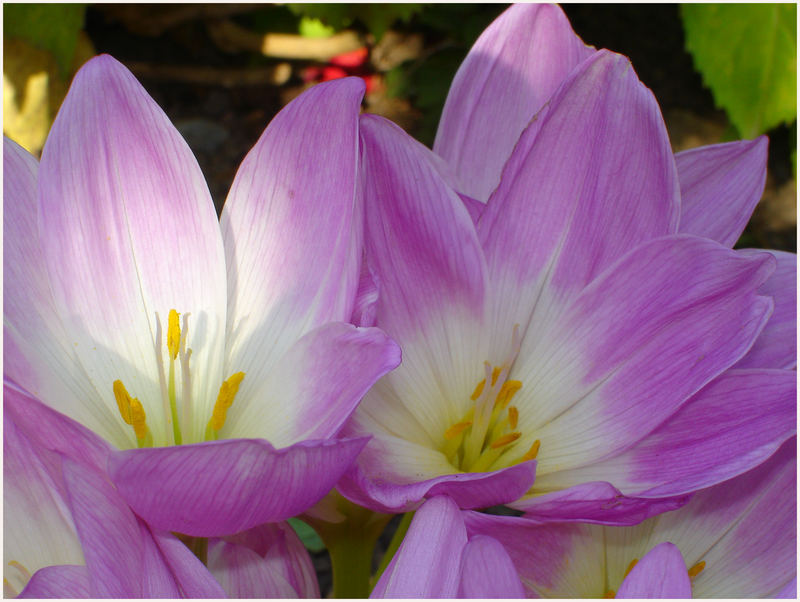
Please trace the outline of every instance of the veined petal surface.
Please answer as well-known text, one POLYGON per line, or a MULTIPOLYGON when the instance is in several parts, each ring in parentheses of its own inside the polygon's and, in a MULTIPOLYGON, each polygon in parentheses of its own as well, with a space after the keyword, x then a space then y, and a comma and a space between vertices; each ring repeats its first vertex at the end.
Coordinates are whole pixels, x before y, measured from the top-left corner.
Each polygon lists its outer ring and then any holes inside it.
POLYGON ((264 440, 234 439, 174 447, 131 450, 113 453, 109 460, 109 473, 118 490, 136 513, 155 528, 193 536, 212 537, 236 533, 266 522, 273 522, 295 516, 312 506, 329 492, 365 445, 365 439, 305 441, 284 449, 276 449, 264 440))
POLYGON ((668 542, 664 542, 655 547, 642 558, 633 568, 625 579, 617 592, 616 597, 620 599, 637 598, 671 598, 686 599, 692 597, 692 588, 685 564, 679 549, 674 545, 668 542))
MULTIPOLYGON (((177 386, 179 394, 195 401, 184 406, 181 426, 188 440, 201 440, 221 380, 226 307, 225 260, 219 226, 207 186, 189 147, 162 111, 125 67, 105 54, 88 62, 77 74, 54 123, 43 152, 39 175, 40 198, 39 215, 41 241, 57 309, 62 318, 67 335, 99 396, 115 414, 113 381, 120 379, 132 396, 142 401, 155 442, 160 444, 173 443, 167 403, 159 378, 160 366, 169 360, 165 340, 170 309, 183 313, 194 372, 204 376, 192 380, 191 391, 183 392, 180 378, 177 386)), ((131 428, 123 430, 128 448, 137 445, 131 428)), ((119 433, 102 433, 120 445, 119 433)), ((44 400, 59 409, 58 400, 44 400)))
POLYGON ((740 236, 763 192, 765 182, 768 140, 766 135, 751 141, 746 140, 700 147, 677 153, 675 159, 681 190, 681 213, 680 232, 711 238, 731 248, 740 236))
POLYGON ((459 588, 459 597, 480 599, 487 598, 512 598, 516 599, 526 597, 524 589, 514 566, 508 554, 499 542, 490 537, 479 535, 470 539, 462 552, 461 575, 461 582, 459 588))
POLYGON ((593 52, 573 32, 563 11, 556 5, 519 4, 509 7, 482 33, 458 70, 448 93, 434 145, 434 151, 443 157, 455 171, 460 192, 485 202, 499 183, 502 169, 524 129, 570 71, 593 52))
POLYGON ((226 373, 243 371, 248 375, 239 392, 244 398, 294 342, 310 330, 326 322, 350 319, 359 278, 361 251, 361 221, 356 206, 356 166, 358 146, 358 114, 365 83, 356 77, 319 84, 291 102, 274 118, 240 166, 220 218, 228 269, 228 299, 229 307, 226 373))
POLYGON ((84 565, 55 565, 44 567, 35 572, 24 589, 17 598, 53 599, 74 598, 89 598, 93 596, 90 588, 88 571, 84 565))

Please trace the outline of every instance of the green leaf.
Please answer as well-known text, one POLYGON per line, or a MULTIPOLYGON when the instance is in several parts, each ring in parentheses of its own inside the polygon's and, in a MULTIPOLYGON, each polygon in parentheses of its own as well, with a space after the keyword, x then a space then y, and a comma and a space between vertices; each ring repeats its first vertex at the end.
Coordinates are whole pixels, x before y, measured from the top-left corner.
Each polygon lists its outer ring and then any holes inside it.
POLYGON ((289 518, 288 521, 290 525, 295 531, 307 549, 312 552, 318 552, 324 550, 325 546, 322 540, 313 528, 306 523, 296 518, 289 518))
POLYGON ((750 139, 784 122, 792 122, 796 117, 796 4, 683 4, 681 8, 686 35, 686 45, 705 83, 711 90, 717 104, 727 112, 731 121, 743 135, 750 139))
POLYGON ((325 38, 334 34, 335 30, 331 27, 326 25, 318 19, 307 17, 302 17, 299 24, 299 34, 304 37, 313 38, 325 38))
POLYGON ((292 4, 288 7, 296 14, 316 19, 337 30, 350 26, 355 20, 359 20, 378 40, 398 20, 406 22, 416 13, 423 9, 421 4, 367 4, 355 3, 353 4, 292 4))
POLYGON ((3 31, 5 37, 22 39, 41 49, 51 52, 55 58, 62 76, 67 77, 74 56, 78 35, 83 26, 85 4, 3 4, 3 31))

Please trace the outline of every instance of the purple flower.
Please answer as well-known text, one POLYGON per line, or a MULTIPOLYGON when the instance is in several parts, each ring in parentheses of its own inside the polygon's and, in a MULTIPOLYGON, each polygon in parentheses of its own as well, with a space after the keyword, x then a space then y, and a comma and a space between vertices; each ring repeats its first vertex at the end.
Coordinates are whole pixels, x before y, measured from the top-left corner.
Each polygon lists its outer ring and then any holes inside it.
POLYGON ((155 528, 201 537, 227 535, 299 514, 325 495, 364 446, 364 439, 332 440, 372 382, 399 363, 399 349, 380 330, 349 325, 361 269, 361 219, 356 197, 357 120, 364 83, 352 78, 317 86, 288 105, 271 123, 238 171, 219 223, 196 159, 165 115, 125 67, 106 55, 89 61, 78 73, 54 123, 39 165, 15 144, 5 141, 4 376, 51 407, 80 422, 121 450, 108 459, 111 480, 136 513, 155 528))
POLYGON ((616 593, 617 597, 709 597, 736 598, 775 597, 790 590, 796 582, 796 440, 792 439, 764 463, 743 475, 694 494, 690 502, 680 509, 651 518, 636 526, 618 527, 571 523, 536 525, 522 518, 498 517, 469 512, 465 516, 468 533, 473 537, 484 535, 500 542, 509 555, 529 594, 539 597, 600 597, 616 593))
POLYGON ((571 520, 631 524, 686 502, 685 494, 726 480, 761 463, 795 432, 794 353, 794 255, 730 249, 764 187, 766 140, 697 149, 674 158, 657 103, 623 56, 584 48, 556 7, 518 6, 509 10, 483 34, 457 75, 436 141, 439 158, 380 117, 361 116, 366 254, 378 294, 374 322, 403 346, 403 365, 377 383, 354 414, 347 434, 374 436, 339 488, 349 499, 383 512, 408 511, 426 497, 447 494, 463 509, 510 503, 538 520, 571 520), (505 89, 530 91, 521 104, 505 89))
POLYGON ((47 447, 41 443, 41 432, 34 427, 52 418, 53 412, 12 385, 4 386, 4 595, 8 597, 158 597, 220 597, 226 594, 200 561, 171 534, 154 529, 135 516, 105 475, 104 466, 110 447, 98 437, 74 422, 59 421, 60 429, 47 432, 47 447))

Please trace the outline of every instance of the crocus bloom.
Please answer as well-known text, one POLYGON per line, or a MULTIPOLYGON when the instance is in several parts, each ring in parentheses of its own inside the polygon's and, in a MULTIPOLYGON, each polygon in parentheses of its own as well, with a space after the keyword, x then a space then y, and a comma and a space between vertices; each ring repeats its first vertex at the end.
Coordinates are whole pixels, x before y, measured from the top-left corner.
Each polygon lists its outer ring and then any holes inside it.
POLYGON ((4 596, 9 597, 130 597, 222 597, 225 592, 198 559, 171 534, 152 529, 136 516, 105 476, 105 460, 110 449, 106 443, 76 423, 61 421, 59 430, 49 430, 45 447, 36 428, 54 413, 12 385, 4 386, 4 571, 4 596))
POLYGON ((541 597, 603 597, 682 597, 679 592, 690 583, 689 593, 696 597, 747 598, 784 596, 796 583, 796 441, 792 439, 764 463, 743 475, 699 492, 681 509, 648 519, 637 526, 615 527, 574 523, 535 525, 524 519, 511 517, 495 517, 472 512, 464 514, 468 532, 473 536, 490 536, 501 543, 509 554, 529 594, 541 597), (657 589, 662 583, 672 588, 671 595, 657 589))
MULTIPOLYGON (((404 365, 381 380, 358 408, 347 433, 375 436, 339 489, 354 501, 382 511, 408 511, 423 498, 447 493, 464 509, 511 502, 537 519, 569 519, 631 524, 686 501, 674 498, 722 481, 759 464, 795 432, 795 376, 781 369, 791 362, 785 349, 780 363, 763 357, 747 370, 728 371, 758 344, 774 306, 793 295, 788 279, 768 280, 779 262, 768 253, 732 251, 702 230, 712 222, 696 200, 729 194, 729 181, 719 176, 734 165, 745 173, 733 207, 753 206, 763 186, 765 142, 746 143, 726 152, 701 152, 676 165, 657 104, 623 56, 593 51, 560 81, 548 101, 519 136, 485 205, 461 195, 449 166, 383 119, 361 116, 367 261, 379 291, 375 322, 404 347, 404 365)), ((488 58, 481 41, 473 75, 475 86, 517 86, 516 70, 488 58), (500 71, 502 77, 485 77, 487 66, 500 71)), ((483 146, 483 156, 495 156, 490 134, 469 143, 483 146)), ((723 220, 726 240, 742 222, 740 217, 723 220)), ((492 125, 507 117, 497 110, 492 125)), ((788 341, 787 327, 774 328, 788 341)))
POLYGON ((323 497, 363 447, 364 440, 332 440, 371 383, 399 363, 399 348, 377 329, 349 326, 360 272, 361 219, 356 202, 357 119, 364 83, 352 78, 317 86, 291 103, 275 118, 239 169, 219 223, 199 167, 184 140, 131 74, 111 57, 100 56, 87 63, 77 75, 50 132, 40 164, 9 141, 4 144, 5 184, 4 376, 49 405, 93 430, 119 449, 109 459, 109 476, 135 512, 154 527, 191 536, 227 535, 298 514, 323 497))

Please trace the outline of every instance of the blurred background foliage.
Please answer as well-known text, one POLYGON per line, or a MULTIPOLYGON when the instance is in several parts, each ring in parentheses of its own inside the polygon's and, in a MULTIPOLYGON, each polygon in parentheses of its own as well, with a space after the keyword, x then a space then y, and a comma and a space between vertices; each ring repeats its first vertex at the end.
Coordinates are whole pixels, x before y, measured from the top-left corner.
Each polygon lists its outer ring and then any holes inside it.
MULTIPOLYGON (((498 4, 406 4, 220 4, 200 5, 8 4, 4 4, 4 132, 37 155, 41 151, 49 126, 77 68, 94 54, 106 51, 125 63, 165 110, 197 154, 219 210, 239 162, 280 107, 313 83, 348 75, 362 76, 368 86, 364 109, 392 119, 423 142, 431 146, 452 76, 477 36, 506 6, 498 4)), ((740 244, 796 249, 796 6, 792 4, 585 5, 567 4, 563 7, 577 33, 588 43, 629 55, 641 79, 653 90, 662 107, 675 150, 765 133, 770 136, 769 177, 764 199, 740 244)))

